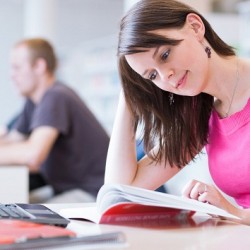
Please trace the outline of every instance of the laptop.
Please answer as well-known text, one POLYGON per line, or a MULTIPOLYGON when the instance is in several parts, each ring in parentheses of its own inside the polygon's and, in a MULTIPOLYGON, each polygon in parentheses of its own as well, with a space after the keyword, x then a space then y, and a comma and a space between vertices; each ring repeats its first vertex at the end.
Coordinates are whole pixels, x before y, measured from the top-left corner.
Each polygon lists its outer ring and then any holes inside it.
POLYGON ((24 204, 20 203, 6 204, 1 204, 0 202, 0 219, 16 219, 28 221, 45 224, 58 226, 62 227, 66 227, 70 221, 67 219, 61 216, 57 213, 51 210, 45 206, 40 204, 24 204))

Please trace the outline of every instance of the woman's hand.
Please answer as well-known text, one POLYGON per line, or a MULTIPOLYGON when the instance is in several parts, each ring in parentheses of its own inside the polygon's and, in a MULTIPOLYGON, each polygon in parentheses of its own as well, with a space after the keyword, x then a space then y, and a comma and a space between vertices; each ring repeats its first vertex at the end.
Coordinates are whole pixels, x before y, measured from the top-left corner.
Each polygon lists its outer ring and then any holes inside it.
POLYGON ((219 191, 214 185, 209 185, 199 181, 195 180, 191 180, 191 181, 187 183, 183 190, 183 196, 203 202, 206 202, 232 213, 232 209, 235 208, 219 191))
POLYGON ((240 218, 241 220, 240 222, 247 225, 250 225, 250 209, 244 209, 240 207, 237 207, 230 203, 220 192, 214 185, 209 185, 202 182, 195 180, 191 180, 193 181, 188 182, 184 188, 183 189, 183 195, 188 198, 195 199, 202 202, 207 202, 213 205, 225 210, 230 213, 240 218))

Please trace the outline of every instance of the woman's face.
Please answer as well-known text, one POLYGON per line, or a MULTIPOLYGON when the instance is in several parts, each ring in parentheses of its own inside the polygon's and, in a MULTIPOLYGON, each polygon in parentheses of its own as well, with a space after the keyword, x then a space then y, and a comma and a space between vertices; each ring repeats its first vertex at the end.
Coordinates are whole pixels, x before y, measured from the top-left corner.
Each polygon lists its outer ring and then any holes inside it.
POLYGON ((150 80, 161 89, 167 91, 180 95, 193 96, 205 91, 207 79, 208 65, 208 58, 203 44, 204 40, 204 32, 201 31, 202 27, 197 24, 197 20, 192 19, 187 21, 182 29, 157 30, 154 33, 175 39, 182 40, 177 46, 164 45, 159 47, 149 49, 145 52, 143 52, 127 55, 125 57, 128 63, 132 69, 144 78, 150 80))

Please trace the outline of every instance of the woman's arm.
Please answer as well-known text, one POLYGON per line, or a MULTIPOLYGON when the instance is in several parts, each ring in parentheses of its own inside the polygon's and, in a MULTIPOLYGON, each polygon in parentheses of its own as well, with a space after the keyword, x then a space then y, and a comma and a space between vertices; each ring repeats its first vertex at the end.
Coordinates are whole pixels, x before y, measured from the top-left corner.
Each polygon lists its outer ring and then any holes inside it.
POLYGON ((137 169, 136 155, 136 151, 135 136, 133 130, 131 116, 130 112, 125 102, 124 96, 122 92, 120 94, 118 106, 114 123, 111 137, 107 156, 105 178, 105 182, 113 182, 127 184, 131 183, 135 177, 137 169))
POLYGON ((106 164, 105 183, 118 183, 137 186, 152 189, 156 189, 177 173, 180 169, 176 168, 171 168, 167 163, 166 167, 163 163, 157 163, 153 162, 146 156, 137 163, 136 150, 136 140, 132 123, 132 116, 126 104, 123 93, 120 94, 118 107, 116 116, 110 141, 106 164))

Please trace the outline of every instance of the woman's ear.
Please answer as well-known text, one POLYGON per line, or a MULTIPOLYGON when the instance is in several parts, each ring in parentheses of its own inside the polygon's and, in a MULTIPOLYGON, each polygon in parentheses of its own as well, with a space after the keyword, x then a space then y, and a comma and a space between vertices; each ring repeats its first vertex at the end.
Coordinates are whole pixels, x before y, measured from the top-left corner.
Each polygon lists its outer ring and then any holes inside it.
POLYGON ((195 33, 195 34, 199 40, 200 41, 202 41, 204 37, 205 33, 205 27, 203 22, 200 17, 196 14, 195 13, 191 13, 187 15, 186 19, 186 23, 190 29, 194 31, 195 33))

